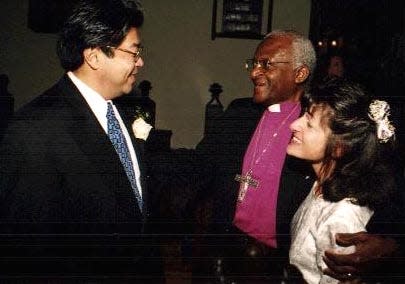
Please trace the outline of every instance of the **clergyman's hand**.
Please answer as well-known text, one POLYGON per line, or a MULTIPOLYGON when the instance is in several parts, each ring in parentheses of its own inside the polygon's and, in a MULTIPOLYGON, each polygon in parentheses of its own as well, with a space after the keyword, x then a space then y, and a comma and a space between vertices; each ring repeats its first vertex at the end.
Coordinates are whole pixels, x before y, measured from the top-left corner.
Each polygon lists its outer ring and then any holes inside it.
POLYGON ((363 275, 366 275, 380 264, 384 259, 386 257, 394 255, 398 249, 398 245, 394 239, 364 232, 359 232, 352 234, 347 233, 341 234, 336 234, 336 243, 340 246, 346 247, 354 245, 355 247, 355 252, 350 254, 339 254, 332 249, 325 251, 324 261, 328 267, 324 271, 324 273, 345 283, 357 283, 358 279, 363 275))

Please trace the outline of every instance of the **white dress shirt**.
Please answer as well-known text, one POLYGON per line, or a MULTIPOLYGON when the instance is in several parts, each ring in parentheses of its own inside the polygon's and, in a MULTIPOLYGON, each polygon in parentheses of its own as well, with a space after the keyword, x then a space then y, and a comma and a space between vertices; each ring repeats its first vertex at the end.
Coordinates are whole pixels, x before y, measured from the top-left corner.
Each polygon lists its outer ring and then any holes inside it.
POLYGON ((128 131, 120 116, 119 112, 111 100, 106 100, 98 93, 87 85, 71 72, 69 71, 67 74, 74 84, 77 87, 89 106, 91 110, 96 117, 102 127, 107 135, 108 135, 107 117, 106 117, 108 105, 106 104, 110 101, 113 106, 114 112, 117 119, 119 123, 127 143, 133 164, 136 180, 137 187, 142 198, 142 189, 140 181, 140 171, 137 157, 128 131))

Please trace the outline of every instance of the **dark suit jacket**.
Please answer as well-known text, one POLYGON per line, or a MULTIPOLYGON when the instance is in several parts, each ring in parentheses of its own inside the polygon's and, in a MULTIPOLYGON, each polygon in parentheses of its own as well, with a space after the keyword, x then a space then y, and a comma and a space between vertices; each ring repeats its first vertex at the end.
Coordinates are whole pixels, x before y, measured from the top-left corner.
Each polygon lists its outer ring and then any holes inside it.
MULTIPOLYGON (((25 256, 32 254, 34 261, 27 264, 23 269, 35 272, 72 274, 81 273, 97 275, 117 272, 138 273, 145 257, 152 254, 150 238, 146 244, 147 218, 149 213, 148 196, 145 180, 146 176, 142 156, 142 146, 136 139, 132 140, 140 165, 144 204, 143 215, 139 209, 127 176, 111 142, 84 99, 66 74, 58 83, 18 111, 15 115, 0 146, 0 208, 2 224, 1 230, 12 235, 1 238, 8 246, 10 256, 25 256), (26 246, 27 252, 18 249, 16 245, 19 237, 26 246), (47 269, 43 265, 37 266, 38 257, 46 257, 47 269)), ((18 258, 14 266, 7 273, 16 269, 16 273, 22 273, 19 263, 25 259, 18 258)), ((132 133, 129 123, 126 128, 132 133)))

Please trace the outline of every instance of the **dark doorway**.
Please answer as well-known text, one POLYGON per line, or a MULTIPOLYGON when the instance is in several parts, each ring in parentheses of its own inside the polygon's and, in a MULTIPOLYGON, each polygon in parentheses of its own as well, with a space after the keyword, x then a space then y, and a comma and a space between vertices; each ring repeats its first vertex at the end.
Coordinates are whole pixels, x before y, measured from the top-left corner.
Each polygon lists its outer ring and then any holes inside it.
POLYGON ((312 0, 310 37, 316 47, 318 55, 330 52, 338 51, 345 57, 346 73, 349 78, 362 84, 377 97, 387 100, 391 105, 391 116, 397 128, 396 132, 400 145, 402 156, 405 160, 405 31, 405 1, 399 0, 312 0))
POLYGON ((312 0, 310 37, 316 46, 319 54, 335 50, 339 50, 347 57, 349 73, 355 80, 360 82, 379 96, 387 96, 398 95, 400 91, 404 89, 405 85, 405 1, 395 0, 312 0))

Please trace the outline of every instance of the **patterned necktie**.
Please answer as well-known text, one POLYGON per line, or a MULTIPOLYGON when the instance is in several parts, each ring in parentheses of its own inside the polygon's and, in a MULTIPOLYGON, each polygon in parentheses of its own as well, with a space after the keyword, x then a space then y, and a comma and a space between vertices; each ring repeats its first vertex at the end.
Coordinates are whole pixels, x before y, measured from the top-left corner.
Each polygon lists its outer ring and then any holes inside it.
POLYGON ((112 106, 111 102, 108 102, 107 116, 108 135, 115 149, 119 156, 120 160, 124 167, 132 188, 135 194, 139 207, 142 213, 143 203, 142 198, 140 194, 136 183, 136 179, 132 161, 126 140, 123 134, 122 130, 116 117, 112 106))

